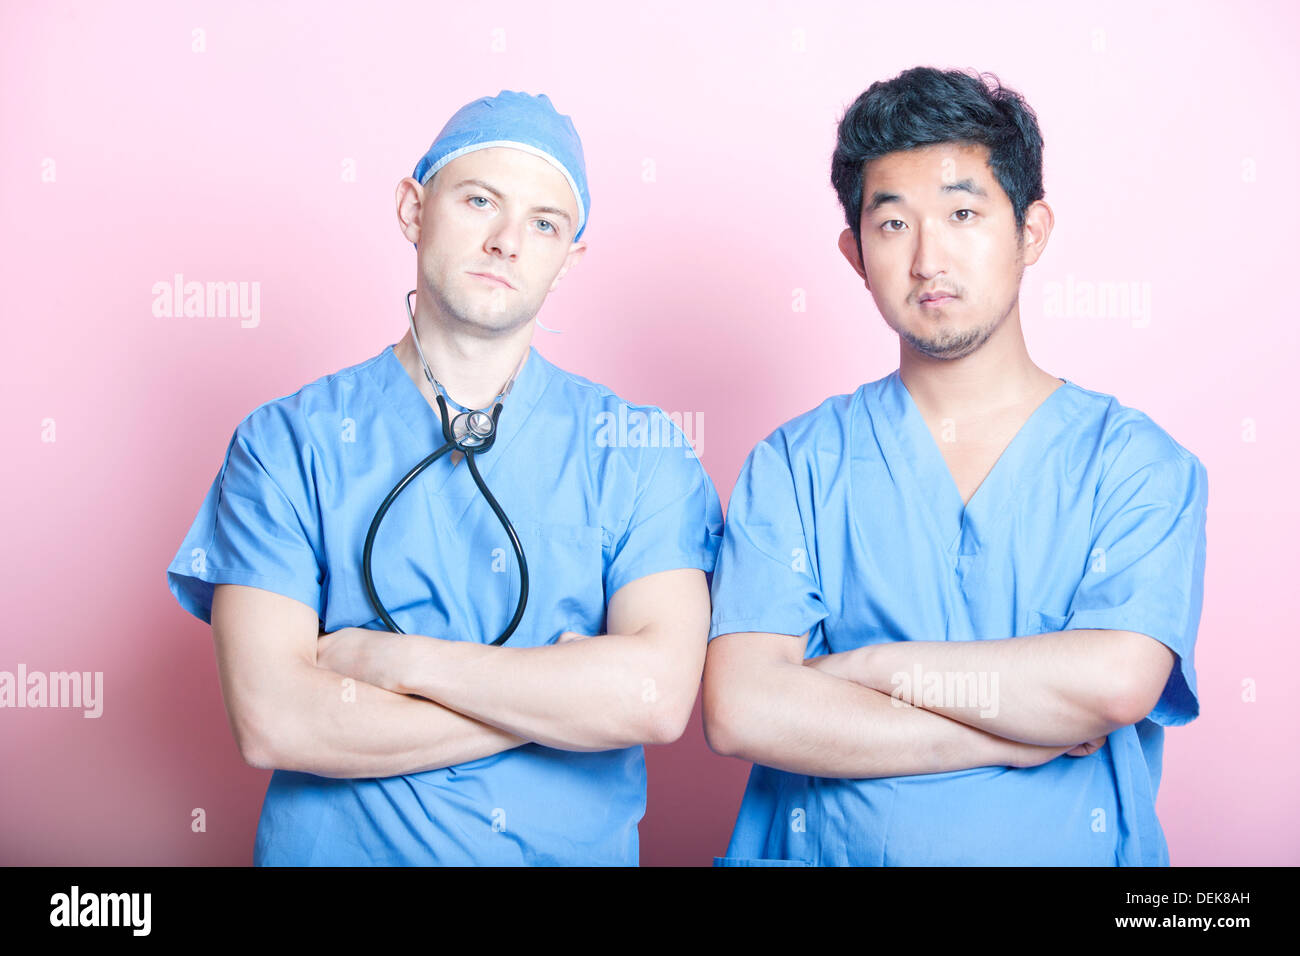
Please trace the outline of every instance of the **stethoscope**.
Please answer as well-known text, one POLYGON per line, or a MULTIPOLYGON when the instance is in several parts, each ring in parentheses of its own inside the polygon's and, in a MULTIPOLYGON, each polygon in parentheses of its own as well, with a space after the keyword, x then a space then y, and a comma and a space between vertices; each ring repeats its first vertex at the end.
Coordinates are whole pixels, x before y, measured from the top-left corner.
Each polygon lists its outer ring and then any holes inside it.
POLYGON ((515 530, 501 507, 485 484, 475 461, 476 456, 489 450, 494 443, 503 400, 509 394, 520 366, 516 367, 501 393, 494 399, 492 412, 466 409, 453 402, 461 410, 453 419, 449 415, 445 390, 432 375, 416 334, 410 298, 417 290, 413 290, 405 296, 412 337, 426 377, 435 389, 445 443, 410 470, 389 493, 374 516, 365 541, 363 556, 363 575, 368 595, 372 605, 389 630, 396 633, 405 633, 391 617, 378 596, 372 576, 371 558, 374 541, 381 521, 397 497, 420 473, 450 451, 458 450, 463 453, 473 480, 500 522, 512 544, 520 571, 520 593, 513 617, 504 631, 492 644, 498 646, 507 641, 520 622, 526 606, 529 581, 525 555, 515 530))

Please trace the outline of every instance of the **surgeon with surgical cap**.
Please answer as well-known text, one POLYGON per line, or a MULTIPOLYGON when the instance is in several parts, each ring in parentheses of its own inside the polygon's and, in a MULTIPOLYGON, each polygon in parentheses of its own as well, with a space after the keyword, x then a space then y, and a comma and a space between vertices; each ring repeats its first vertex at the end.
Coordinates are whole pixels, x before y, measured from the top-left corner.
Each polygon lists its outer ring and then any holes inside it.
POLYGON ((253 858, 258 865, 636 865, 646 795, 645 744, 671 742, 681 734, 692 710, 704 659, 710 609, 707 582, 722 533, 719 497, 685 435, 656 406, 630 403, 602 385, 552 364, 531 343, 539 309, 586 251, 590 204, 583 148, 573 123, 543 96, 505 90, 457 110, 396 192, 397 225, 417 250, 416 289, 375 306, 368 322, 407 320, 404 337, 374 355, 256 407, 235 429, 210 488, 166 573, 180 606, 212 627, 224 697, 237 746, 247 763, 273 771, 258 825, 253 858), (480 411, 497 417, 491 446, 466 456, 460 447, 434 461, 393 499, 372 540, 370 583, 363 574, 363 554, 376 514, 402 478, 445 442, 440 402, 452 416, 480 411), (473 475, 474 468, 517 535, 527 574, 507 528, 473 475), (524 612, 504 643, 496 644, 521 605, 524 612), (376 606, 376 595, 401 633, 393 633, 376 606), (635 421, 643 427, 611 431, 602 424, 635 421))

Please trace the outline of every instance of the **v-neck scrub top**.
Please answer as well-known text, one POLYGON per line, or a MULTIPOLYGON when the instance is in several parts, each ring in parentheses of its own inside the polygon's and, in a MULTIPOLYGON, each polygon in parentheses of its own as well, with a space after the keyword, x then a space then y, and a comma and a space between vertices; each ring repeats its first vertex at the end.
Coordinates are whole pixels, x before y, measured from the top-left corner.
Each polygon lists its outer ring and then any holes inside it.
MULTIPOLYGON (((559 369, 532 348, 502 409, 495 446, 477 458, 481 475, 517 529, 531 573, 527 609, 507 648, 552 644, 566 629, 594 636, 605 632, 607 600, 621 587, 646 575, 677 568, 712 570, 721 534, 721 509, 714 486, 679 429, 658 408, 626 404, 607 388, 559 369)), ((209 624, 215 584, 245 584, 285 595, 316 609, 326 632, 350 626, 384 629, 366 594, 361 567, 364 542, 376 509, 400 478, 443 442, 440 420, 389 346, 378 355, 257 408, 236 428, 219 471, 166 576, 181 607, 209 624)), ((639 858, 637 824, 644 812, 646 780, 642 747, 577 753, 533 743, 444 769, 377 779, 348 779, 277 770, 272 775, 257 830, 254 861, 258 865, 448 864, 453 865, 575 864, 636 865, 639 858)), ((504 630, 518 602, 519 574, 510 541, 464 465, 446 455, 406 487, 386 515, 375 542, 371 563, 376 589, 395 622, 408 634, 489 643, 504 630)))
POLYGON ((889 641, 989 640, 1075 629, 1121 629, 1149 635, 1178 655, 1159 702, 1145 719, 1114 731, 1100 750, 1087 757, 1062 756, 1032 768, 986 767, 943 773, 862 779, 812 777, 754 765, 723 865, 1167 865, 1170 859, 1154 805, 1161 774, 1163 728, 1190 722, 1198 713, 1193 652, 1201 610, 1206 540, 1207 475, 1201 463, 1142 413, 1066 381, 1032 413, 966 505, 923 418, 896 371, 789 421, 752 449, 728 505, 726 528, 712 583, 713 615, 710 639, 737 631, 809 636, 806 658, 889 641))

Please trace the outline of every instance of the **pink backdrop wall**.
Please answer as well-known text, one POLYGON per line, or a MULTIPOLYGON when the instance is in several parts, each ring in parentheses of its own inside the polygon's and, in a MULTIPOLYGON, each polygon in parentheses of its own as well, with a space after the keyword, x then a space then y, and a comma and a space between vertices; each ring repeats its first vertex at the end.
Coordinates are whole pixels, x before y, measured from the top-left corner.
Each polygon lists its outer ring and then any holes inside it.
MULTIPOLYGON (((895 368, 898 344, 834 245, 843 220, 827 178, 836 122, 868 83, 917 64, 990 70, 1029 98, 1046 136, 1046 192, 1057 222, 1045 259, 1025 273, 1021 308, 1031 354, 1047 370, 1144 410, 1205 462, 1211 479, 1206 595, 1196 658, 1202 716, 1168 735, 1159 809, 1175 864, 1300 864, 1295 743, 1297 468, 1295 255, 1297 123, 1296 10, 1290 3, 1125 3, 1054 5, 928 2, 923 20, 905 3, 645 3, 614 14, 595 5, 470 4, 5 3, 0 13, 0 260, 5 292, 3 634, 0 669, 103 671, 103 717, 66 710, 0 710, 0 863, 247 863, 267 776, 240 762, 221 702, 209 629, 182 611, 165 588, 164 573, 213 478, 235 425, 257 405, 377 352, 402 337, 415 253, 397 231, 393 191, 456 107, 504 88, 547 93, 584 137, 593 202, 588 256, 546 303, 535 344, 558 365, 604 382, 627 398, 703 417, 702 459, 725 502, 747 450, 781 421, 895 368), (260 283, 260 320, 154 317, 152 286, 179 273, 188 280, 260 283), (1052 315, 1052 290, 1069 283, 1135 283, 1151 295, 1145 317, 1052 315), (207 832, 191 832, 192 809, 204 808, 207 832)), ((642 862, 704 864, 724 850, 749 765, 710 754, 696 712, 685 738, 649 751, 649 809, 642 826, 642 862)))

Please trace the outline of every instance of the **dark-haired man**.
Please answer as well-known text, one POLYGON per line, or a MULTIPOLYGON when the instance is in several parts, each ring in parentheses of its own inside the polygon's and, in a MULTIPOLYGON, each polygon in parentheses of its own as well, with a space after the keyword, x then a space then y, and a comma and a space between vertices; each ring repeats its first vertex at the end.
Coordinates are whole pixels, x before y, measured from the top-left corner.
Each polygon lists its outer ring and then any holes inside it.
POLYGON ((1142 413, 1039 369, 1027 355, 1017 303, 1021 275, 1043 254, 1054 220, 1042 198, 1041 141, 1034 114, 1016 93, 963 72, 917 68, 871 87, 845 112, 831 173, 848 222, 838 244, 901 342, 898 371, 826 402, 780 427, 751 451, 733 492, 712 589, 714 609, 704 687, 705 731, 714 750, 755 763, 723 865, 1168 864, 1167 846, 1154 809, 1165 727, 1188 722, 1198 713, 1192 655, 1201 606, 1208 479, 1201 463, 1142 413))

